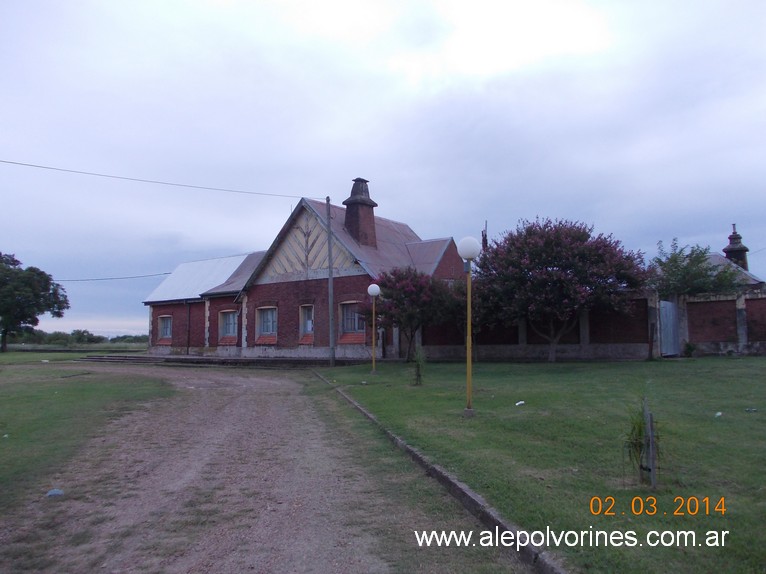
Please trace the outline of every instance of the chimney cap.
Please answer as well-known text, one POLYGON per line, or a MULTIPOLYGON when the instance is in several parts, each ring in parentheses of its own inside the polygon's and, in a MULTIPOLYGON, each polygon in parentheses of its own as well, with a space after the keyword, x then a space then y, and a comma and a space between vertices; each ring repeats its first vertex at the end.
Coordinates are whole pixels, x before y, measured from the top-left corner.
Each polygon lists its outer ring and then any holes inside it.
POLYGON ((369 193, 369 189, 367 185, 368 181, 360 177, 353 180, 354 184, 351 191, 350 197, 343 201, 342 204, 347 206, 353 204, 358 204, 367 205, 372 207, 376 207, 379 205, 371 199, 369 193))
POLYGON ((736 224, 733 224, 733 229, 732 234, 728 236, 729 244, 722 249, 726 258, 747 271, 748 270, 747 253, 749 250, 741 241, 742 237, 736 230, 736 224))
POLYGON ((732 234, 728 236, 729 241, 729 245, 723 249, 724 253, 728 253, 734 251, 744 252, 748 252, 750 250, 742 244, 742 236, 737 232, 736 228, 736 224, 732 224, 733 229, 732 234))

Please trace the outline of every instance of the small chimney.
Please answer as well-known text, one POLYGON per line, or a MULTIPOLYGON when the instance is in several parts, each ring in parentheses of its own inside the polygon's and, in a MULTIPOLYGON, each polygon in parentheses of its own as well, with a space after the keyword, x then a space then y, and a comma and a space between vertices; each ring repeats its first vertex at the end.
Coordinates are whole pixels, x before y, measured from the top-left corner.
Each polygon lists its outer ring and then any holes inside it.
POLYGON ((727 259, 728 259, 742 268, 747 271, 748 270, 747 253, 749 249, 741 243, 742 237, 736 230, 736 224, 733 224, 733 233, 728 236, 729 242, 728 246, 723 249, 723 251, 727 259))
POLYGON ((345 220, 345 227, 349 234, 360 244, 377 248, 374 213, 374 209, 378 205, 369 197, 368 181, 362 178, 355 178, 350 197, 342 202, 346 207, 345 220))

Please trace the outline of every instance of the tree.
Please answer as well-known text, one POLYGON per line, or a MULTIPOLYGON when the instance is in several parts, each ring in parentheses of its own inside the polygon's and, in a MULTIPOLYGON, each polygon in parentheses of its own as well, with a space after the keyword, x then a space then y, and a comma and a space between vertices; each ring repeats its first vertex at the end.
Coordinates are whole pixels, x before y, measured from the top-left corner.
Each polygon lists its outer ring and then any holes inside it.
POLYGON ((739 280, 736 268, 730 265, 718 265, 710 261, 710 247, 702 247, 698 245, 679 247, 678 241, 675 237, 671 243, 670 252, 666 251, 662 241, 658 241, 658 256, 652 259, 650 270, 651 274, 650 283, 658 292, 661 298, 668 299, 681 295, 695 295, 703 293, 730 293, 736 291, 739 286, 739 280))
POLYGON ((106 337, 93 334, 87 330, 76 329, 71 332, 71 338, 74 343, 81 344, 86 343, 84 344, 102 343, 108 341, 106 337))
POLYGON ((12 255, 0 253, 0 352, 7 351, 7 334, 19 328, 36 326, 39 322, 38 317, 47 312, 56 317, 62 317, 64 311, 70 307, 64 288, 54 281, 50 275, 35 267, 22 268, 21 262, 12 255))
POLYGON ((482 322, 490 326, 499 325, 509 327, 526 320, 533 331, 549 342, 549 361, 555 362, 557 344, 577 323, 580 313, 585 310, 598 309, 626 312, 630 309, 631 291, 645 285, 646 277, 642 253, 625 250, 612 236, 594 235, 592 226, 574 221, 539 219, 532 221, 520 221, 516 230, 493 242, 480 255, 476 267, 477 295, 482 301, 482 322))
POLYGON ((148 335, 119 335, 121 336, 116 336, 109 339, 110 343, 148 343, 149 339, 148 335))
POLYGON ((379 276, 377 282, 381 289, 381 294, 377 307, 377 315, 381 324, 389 326, 398 326, 408 340, 408 345, 406 357, 409 362, 412 356, 414 342, 417 331, 424 326, 441 322, 444 318, 451 295, 449 289, 445 283, 413 268, 412 267, 394 269, 379 276))

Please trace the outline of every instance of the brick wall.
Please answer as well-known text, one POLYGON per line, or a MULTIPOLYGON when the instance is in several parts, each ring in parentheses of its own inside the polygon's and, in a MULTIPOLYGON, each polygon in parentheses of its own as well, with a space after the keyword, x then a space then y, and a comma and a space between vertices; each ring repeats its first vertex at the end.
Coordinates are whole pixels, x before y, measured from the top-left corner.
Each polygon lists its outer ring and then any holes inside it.
POLYGON ((628 315, 613 312, 591 311, 589 320, 590 334, 590 342, 600 344, 645 343, 649 343, 649 328, 648 305, 647 298, 631 301, 631 309, 628 315))
MULTIPOLYGON (((650 338, 650 321, 656 321, 656 295, 638 297, 633 300, 630 314, 599 312, 585 313, 570 332, 562 337, 556 354, 564 360, 581 359, 635 359, 644 358, 648 355, 650 338)), ((546 360, 549 342, 536 334, 527 323, 518 327, 496 327, 492 329, 482 326, 475 330, 475 349, 479 360, 546 360)), ((430 358, 452 360, 464 357, 465 349, 464 335, 460 329, 455 330, 450 326, 428 328, 423 335, 423 344, 428 346, 427 353, 430 358)), ((655 352, 659 352, 658 343, 654 340, 655 352)))
POLYGON ((706 343, 710 342, 721 343, 736 343, 738 339, 737 335, 736 300, 687 302, 688 338, 690 343, 706 343))
POLYGON ((449 245, 445 251, 443 257, 433 274, 433 278, 444 280, 455 279, 453 280, 465 279, 464 266, 462 258, 459 255, 454 241, 450 241, 449 245))
POLYGON ((242 320, 241 316, 237 316, 237 334, 235 339, 223 341, 219 341, 219 327, 220 313, 226 311, 240 311, 241 305, 235 302, 232 295, 227 297, 217 297, 209 299, 209 317, 208 346, 213 347, 220 345, 233 345, 237 346, 241 345, 241 328, 242 320))
POLYGON ((477 330, 475 337, 477 345, 515 345, 519 344, 519 331, 517 326, 509 327, 501 327, 499 326, 491 328, 484 326, 480 326, 477 330))
MULTIPOLYGON (((247 332, 248 346, 253 346, 256 340, 257 324, 256 310, 260 307, 277 307, 277 338, 274 346, 282 348, 293 348, 299 346, 300 328, 300 306, 305 305, 314 305, 314 334, 313 347, 329 347, 327 279, 311 280, 253 285, 247 293, 247 332)), ((368 275, 346 277, 338 277, 334 281, 335 324, 336 332, 341 331, 339 305, 347 301, 369 302, 370 298, 366 291, 371 281, 368 275)), ((371 344, 371 332, 368 327, 366 335, 367 344, 371 344)))
MULTIPOLYGON (((562 336, 560 340, 560 344, 580 344, 580 338, 579 319, 574 327, 562 336)), ((531 345, 549 345, 549 341, 534 331, 528 323, 527 326, 527 342, 531 345)), ((547 334, 548 333, 547 326, 537 325, 538 329, 547 334)))
POLYGON ((449 345, 459 345, 465 343, 465 334, 456 324, 446 324, 444 325, 430 325, 423 328, 421 340, 422 345, 438 346, 449 345))
POLYGON ((151 346, 159 345, 180 348, 193 347, 204 347, 205 303, 200 301, 191 303, 171 303, 151 306, 151 346), (170 341, 159 339, 159 320, 161 316, 172 316, 172 337, 170 341))
POLYGON ((766 342, 766 299, 746 299, 746 306, 747 320, 748 342, 766 342))

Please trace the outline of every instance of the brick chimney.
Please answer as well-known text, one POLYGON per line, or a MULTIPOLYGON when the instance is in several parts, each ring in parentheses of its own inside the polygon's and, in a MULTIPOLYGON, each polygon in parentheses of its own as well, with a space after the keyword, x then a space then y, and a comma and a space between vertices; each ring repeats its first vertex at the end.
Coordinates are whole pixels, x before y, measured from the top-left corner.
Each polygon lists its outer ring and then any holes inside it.
POLYGON ((345 227, 349 234, 360 244, 377 248, 374 214, 374 208, 378 206, 369 196, 368 181, 362 178, 355 178, 350 197, 342 202, 346 207, 345 220, 345 227))
POLYGON ((742 268, 747 271, 748 270, 747 253, 749 249, 741 243, 742 237, 736 230, 736 224, 733 224, 733 233, 728 238, 730 243, 723 250, 725 257, 742 268))

